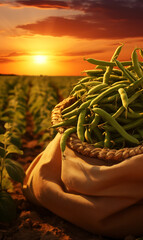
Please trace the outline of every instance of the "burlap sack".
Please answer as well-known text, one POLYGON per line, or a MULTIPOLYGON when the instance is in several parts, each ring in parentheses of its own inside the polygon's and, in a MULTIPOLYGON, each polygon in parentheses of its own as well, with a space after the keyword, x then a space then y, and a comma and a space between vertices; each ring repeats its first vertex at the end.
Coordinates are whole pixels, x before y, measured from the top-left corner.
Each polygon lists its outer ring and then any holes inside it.
POLYGON ((62 136, 58 133, 54 140, 50 143, 43 153, 40 154, 31 164, 26 173, 23 189, 25 195, 29 200, 46 208, 58 215, 74 224, 94 233, 115 238, 122 238, 128 235, 141 236, 143 233, 143 155, 140 155, 132 157, 112 166, 100 160, 84 157, 78 154, 67 147, 65 153, 65 159, 61 160, 61 154, 59 142, 61 137, 62 136))

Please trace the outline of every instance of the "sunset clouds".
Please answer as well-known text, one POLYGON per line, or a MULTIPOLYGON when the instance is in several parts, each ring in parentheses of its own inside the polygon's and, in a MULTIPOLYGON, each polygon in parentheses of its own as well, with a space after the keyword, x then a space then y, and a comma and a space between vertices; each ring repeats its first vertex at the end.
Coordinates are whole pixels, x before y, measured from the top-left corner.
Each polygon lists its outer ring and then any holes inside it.
POLYGON ((97 19, 93 21, 89 21, 89 17, 81 17, 77 16, 72 19, 71 19, 64 17, 49 17, 45 19, 38 21, 35 23, 26 24, 22 25, 18 25, 17 28, 20 28, 28 31, 33 34, 37 34, 57 37, 66 36, 81 38, 91 39, 104 38, 111 38, 113 39, 131 37, 143 37, 143 32, 141 31, 142 25, 142 24, 139 19, 138 21, 137 19, 135 23, 133 20, 121 19, 115 20, 107 18, 101 21, 99 16, 97 19))
POLYGON ((50 1, 46 0, 33 0, 35 1, 31 0, 12 0, 14 1, 8 0, 0 0, 0 4, 3 5, 1 4, 5 5, 3 4, 9 4, 14 7, 29 7, 46 8, 67 8, 68 6, 67 1, 49 0, 50 1))
MULTIPOLYGON (((4 0, 0 0, 0 35, 1 39, 0 54, 0 62, 5 70, 8 63, 11 67, 12 71, 16 71, 20 70, 15 65, 21 63, 21 70, 22 68, 22 63, 26 70, 28 65, 29 70, 31 65, 34 70, 34 65, 27 63, 31 61, 32 55, 39 54, 47 55, 48 57, 51 74, 53 74, 52 67, 54 65, 56 72, 60 74, 66 70, 71 74, 72 65, 76 62, 76 67, 75 74, 78 74, 85 66, 85 61, 83 64, 83 57, 93 57, 103 59, 110 59, 111 55, 120 42, 127 44, 127 51, 123 50, 120 57, 128 59, 129 51, 135 46, 143 47, 143 33, 142 29, 143 23, 143 0, 57 0, 4 0)), ((35 71, 39 74, 41 70, 36 67, 35 71)), ((50 70, 45 70, 45 75, 50 70)))
POLYGON ((27 33, 35 35, 35 34, 58 37, 65 36, 80 38, 94 39, 101 38, 107 39, 111 38, 115 39, 119 38, 136 37, 143 37, 142 25, 143 21, 143 0, 88 0, 71 0, 67 1, 61 0, 34 0, 17 0, 13 1, 5 0, 0 2, 1 4, 8 3, 10 7, 32 8, 47 9, 48 12, 51 9, 57 9, 57 16, 48 16, 46 17, 44 12, 43 17, 42 17, 36 21, 20 24, 17 24, 16 28, 19 29, 26 30, 27 33), (60 10, 63 9, 68 10, 66 14, 60 15, 60 10), (76 10, 79 13, 75 14, 76 10))
POLYGON ((60 1, 52 0, 54 1, 40 0, 42 1, 38 0, 18 0, 14 2, 20 5, 19 6, 21 5, 22 7, 22 5, 27 6, 42 8, 67 8, 68 6, 67 1, 60 1))
MULTIPOLYGON (((17 27, 28 31, 33 34, 47 35, 56 37, 63 36, 67 36, 81 38, 97 39, 98 38, 111 38, 115 39, 119 38, 136 37, 142 37, 143 35, 142 29, 143 15, 143 2, 139 0, 133 1, 102 0, 103 1, 76 1, 72 0, 74 1, 69 1, 69 8, 75 10, 80 10, 82 14, 81 15, 62 17, 50 17, 42 19, 36 22, 27 24, 19 25, 17 27)), ((48 7, 52 7, 55 1, 41 1, 40 7, 45 6, 43 2, 48 2, 48 7), (50 2, 52 2, 51 6, 50 2)), ((59 2, 59 6, 63 7, 63 2, 59 2)), ((21 1, 24 2, 29 2, 30 5, 33 1, 21 1)), ((38 3, 34 1, 34 6, 37 6, 38 3)))

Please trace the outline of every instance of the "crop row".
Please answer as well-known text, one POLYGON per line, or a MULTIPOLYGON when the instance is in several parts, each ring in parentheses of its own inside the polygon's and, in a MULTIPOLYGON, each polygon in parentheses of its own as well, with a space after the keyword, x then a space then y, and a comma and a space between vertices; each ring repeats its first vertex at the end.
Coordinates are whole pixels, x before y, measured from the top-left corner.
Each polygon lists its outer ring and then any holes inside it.
POLYGON ((9 194, 13 187, 12 181, 9 179, 22 183, 25 175, 24 171, 22 167, 16 160, 16 155, 23 154, 22 147, 22 138, 25 133, 26 135, 26 126, 28 123, 26 119, 28 111, 33 121, 34 128, 33 129, 33 134, 39 134, 39 141, 45 143, 53 138, 54 134, 56 133, 54 129, 50 128, 51 124, 51 112, 54 107, 60 99, 65 97, 65 93, 69 94, 72 84, 71 78, 68 78, 67 85, 65 80, 64 85, 61 86, 61 92, 59 91, 60 83, 63 83, 62 78, 52 78, 40 76, 41 77, 23 76, 10 76, 12 77, 5 76, 1 76, 0 79, 0 146, 0 221, 10 221, 16 217, 16 208, 15 203, 10 194, 9 194))
POLYGON ((21 138, 25 132, 26 126, 26 112, 30 112, 33 120, 34 126, 33 134, 41 133, 42 137, 41 137, 40 141, 44 141, 52 139, 54 134, 53 129, 50 129, 51 123, 51 112, 54 107, 58 102, 59 100, 67 97, 73 86, 77 82, 77 77, 49 77, 37 76, 39 77, 31 76, 0 76, 0 83, 1 86, 0 91, 0 134, 4 132, 4 124, 8 122, 11 126, 12 135, 15 140, 16 145, 21 146, 21 138))
POLYGON ((39 78, 35 78, 31 83, 32 86, 31 86, 29 94, 28 107, 28 109, 32 116, 34 124, 34 134, 37 134, 42 133, 42 138, 41 136, 40 141, 44 142, 47 140, 51 140, 52 136, 53 138, 54 133, 53 129, 49 128, 51 124, 51 112, 54 107, 58 102, 58 95, 54 88, 51 85, 49 81, 47 81, 46 77, 40 77, 40 81, 39 82, 39 78))

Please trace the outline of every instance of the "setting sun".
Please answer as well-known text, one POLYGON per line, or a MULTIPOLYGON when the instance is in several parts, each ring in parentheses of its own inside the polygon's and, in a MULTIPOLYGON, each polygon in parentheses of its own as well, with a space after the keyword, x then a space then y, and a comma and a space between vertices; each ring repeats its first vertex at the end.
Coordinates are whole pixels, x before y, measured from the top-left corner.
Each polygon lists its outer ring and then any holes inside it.
POLYGON ((35 55, 34 58, 34 62, 38 64, 45 64, 47 61, 47 56, 43 55, 35 55))

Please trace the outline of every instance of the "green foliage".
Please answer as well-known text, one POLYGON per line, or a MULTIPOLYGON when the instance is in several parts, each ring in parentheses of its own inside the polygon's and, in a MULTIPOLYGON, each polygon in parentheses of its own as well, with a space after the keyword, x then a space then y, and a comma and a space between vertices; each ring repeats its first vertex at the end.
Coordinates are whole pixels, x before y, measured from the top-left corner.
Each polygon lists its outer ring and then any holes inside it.
MULTIPOLYGON (((16 83, 14 78, 13 80, 13 84, 11 81, 11 84, 5 84, 7 87, 7 92, 4 93, 7 94, 7 102, 4 102, 4 100, 3 100, 3 104, 1 104, 1 114, 1 125, 3 126, 5 122, 11 124, 11 137, 17 139, 19 139, 19 142, 20 144, 21 139, 21 134, 22 136, 25 132, 26 122, 25 118, 27 109, 27 104, 28 90, 27 83, 25 83, 18 81, 16 83)), ((0 94, 0 100, 1 98, 1 92, 0 94)), ((21 145, 19 144, 18 143, 18 147, 21 145)))
POLYGON ((51 125, 51 112, 54 107, 59 101, 60 100, 68 96, 73 86, 77 81, 78 77, 45 77, 41 77, 43 76, 35 78, 31 82, 31 86, 30 91, 28 105, 29 110, 32 115, 34 123, 34 133, 37 134, 42 133, 42 135, 40 139, 39 138, 39 142, 44 142, 49 141, 55 136, 56 132, 56 130, 52 129, 50 129, 51 125))
POLYGON ((8 174, 13 180, 21 183, 22 185, 23 181, 25 175, 23 169, 20 164, 15 161, 12 160, 7 158, 5 161, 5 167, 8 174))
POLYGON ((16 218, 16 205, 14 201, 10 195, 11 194, 9 194, 5 191, 0 191, 0 222, 10 222, 16 218))
POLYGON ((9 179, 19 182, 20 182, 22 185, 25 174, 23 169, 21 165, 17 162, 11 159, 12 158, 12 154, 23 154, 23 152, 16 146, 11 142, 11 134, 12 136, 11 130, 12 126, 10 123, 6 123, 4 126, 6 130, 4 134, 0 134, 0 221, 4 222, 8 222, 13 220, 16 216, 16 208, 14 200, 11 197, 7 191, 9 191, 10 192, 12 187, 10 183, 9 179))
POLYGON ((10 178, 5 168, 3 171, 3 188, 6 192, 11 193, 13 192, 14 186, 13 188, 13 183, 10 178))
POLYGON ((3 175, 3 171, 5 168, 10 177, 14 180, 22 183, 23 181, 24 175, 24 171, 22 167, 15 161, 11 159, 10 160, 11 154, 18 154, 22 155, 24 153, 20 149, 11 142, 11 128, 12 128, 11 124, 7 123, 4 125, 6 130, 4 134, 0 134, 0 145, 1 143, 0 150, 0 167, 1 179, 0 184, 1 190, 3 189, 2 182, 3 175))
POLYGON ((21 146, 21 139, 26 130, 26 112, 29 111, 32 116, 34 125, 34 129, 33 134, 39 134, 39 142, 45 143, 51 140, 55 135, 57 133, 55 129, 50 128, 51 124, 51 112, 55 105, 62 99, 68 96, 73 86, 77 80, 77 77, 56 77, 38 76, 40 77, 32 76, 0 76, 0 82, 1 86, 0 91, 0 221, 10 221, 15 218, 16 214, 16 209, 15 204, 13 200, 9 194, 13 191, 13 180, 18 182, 23 183, 24 176, 25 174, 22 167, 14 160, 15 156, 24 153, 20 150, 21 146))
POLYGON ((54 131, 48 128, 51 126, 51 112, 54 107, 58 102, 58 96, 54 88, 52 87, 47 78, 43 77, 42 77, 36 81, 35 79, 34 82, 30 90, 30 92, 28 104, 29 110, 33 118, 34 124, 34 133, 37 134, 41 133, 42 131, 42 138, 38 141, 43 141, 50 140, 52 139, 54 135, 54 131))
POLYGON ((68 97, 69 95, 69 94, 73 88, 73 87, 77 82, 80 78, 79 76, 62 76, 58 77, 60 76, 55 76, 53 77, 48 77, 49 81, 57 90, 59 96, 64 99, 68 97))
POLYGON ((0 134, 4 134, 4 124, 7 123, 11 124, 11 142, 19 148, 21 147, 21 135, 25 134, 26 124, 26 111, 29 110, 33 118, 34 124, 34 133, 42 135, 39 141, 48 141, 52 139, 55 135, 56 131, 50 129, 51 123, 51 112, 54 107, 61 99, 66 98, 69 94, 74 85, 77 81, 79 77, 64 77, 34 76, 1 76, 0 79, 1 86, 0 93, 0 134))

